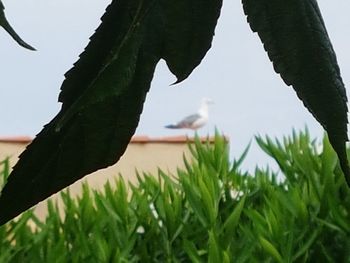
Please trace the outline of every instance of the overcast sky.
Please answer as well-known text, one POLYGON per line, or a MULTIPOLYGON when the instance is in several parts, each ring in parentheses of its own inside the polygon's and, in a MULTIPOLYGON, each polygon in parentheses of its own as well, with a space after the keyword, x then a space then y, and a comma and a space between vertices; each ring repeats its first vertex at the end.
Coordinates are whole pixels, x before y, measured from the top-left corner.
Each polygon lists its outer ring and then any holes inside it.
MULTIPOLYGON (((291 87, 287 87, 273 69, 257 35, 252 33, 243 14, 241 1, 225 0, 212 47, 203 61, 187 80, 175 86, 169 86, 175 79, 167 69, 164 62, 159 63, 136 134, 154 137, 186 134, 191 136, 193 132, 168 130, 162 127, 196 111, 202 97, 211 97, 216 103, 210 107, 210 123, 198 132, 202 135, 213 134, 215 126, 230 138, 232 158, 239 155, 256 134, 280 137, 291 134, 293 128, 299 130, 308 125, 312 137, 322 137, 323 131, 297 98, 291 87)), ((51 120, 60 109, 57 98, 64 74, 76 60, 88 42, 88 38, 99 24, 99 20, 110 0, 28 0, 24 1, 14 0, 3 0, 8 18, 15 29, 25 41, 37 48, 37 52, 28 51, 16 45, 4 31, 0 29, 0 92, 0 136, 33 135, 39 132, 44 124, 51 120)), ((348 12, 350 8, 350 0, 321 0, 319 4, 339 62, 344 82, 348 84, 350 80, 350 37, 349 33, 350 23, 348 12)), ((253 142, 252 147, 243 167, 253 169, 256 164, 263 166, 270 161, 253 142)))

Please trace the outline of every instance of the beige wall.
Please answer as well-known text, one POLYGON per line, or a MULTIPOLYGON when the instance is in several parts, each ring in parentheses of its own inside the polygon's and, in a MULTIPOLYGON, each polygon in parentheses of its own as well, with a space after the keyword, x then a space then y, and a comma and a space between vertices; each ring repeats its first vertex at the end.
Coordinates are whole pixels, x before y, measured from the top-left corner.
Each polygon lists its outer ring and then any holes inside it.
MULTIPOLYGON (((100 189, 108 180, 114 181, 114 177, 120 174, 126 179, 136 184, 137 180, 135 174, 135 170, 149 172, 157 175, 158 166, 163 170, 175 173, 177 167, 183 167, 183 154, 190 157, 185 137, 174 137, 155 139, 150 139, 146 137, 136 137, 130 143, 125 153, 117 164, 108 168, 101 170, 89 175, 81 180, 70 186, 70 192, 73 194, 79 194, 81 191, 81 182, 86 180, 92 189, 100 189)), ((12 167, 18 159, 19 154, 23 151, 30 140, 17 140, 11 139, 2 140, 0 139, 0 161, 9 156, 11 165, 12 167)), ((36 214, 43 219, 46 213, 46 202, 41 202, 35 208, 36 214)), ((53 198, 57 198, 57 194, 52 197, 53 198)))

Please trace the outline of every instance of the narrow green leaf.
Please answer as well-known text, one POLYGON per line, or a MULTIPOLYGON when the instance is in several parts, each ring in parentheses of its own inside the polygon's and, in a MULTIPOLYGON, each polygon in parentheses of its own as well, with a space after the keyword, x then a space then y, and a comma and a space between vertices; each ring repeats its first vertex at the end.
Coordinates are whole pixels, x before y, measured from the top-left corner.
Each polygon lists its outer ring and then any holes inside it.
POLYGON ((282 257, 278 251, 273 245, 273 244, 269 242, 269 241, 264 238, 260 236, 259 239, 261 245, 265 251, 269 254, 278 262, 283 262, 282 257))
POLYGON ((246 196, 243 196, 243 197, 237 204, 232 212, 226 220, 223 225, 223 231, 225 232, 225 236, 230 237, 232 238, 234 234, 235 230, 239 222, 240 217, 244 206, 245 204, 246 196))
POLYGON ((310 236, 303 245, 293 256, 293 261, 297 260, 299 257, 303 256, 303 254, 308 252, 313 244, 316 240, 319 234, 320 229, 316 229, 310 236))
POLYGON ((222 262, 221 250, 218 243, 217 238, 213 230, 211 230, 209 231, 209 235, 208 248, 209 246, 208 253, 208 261, 209 263, 213 263, 222 262))
POLYGON ((185 251, 190 258, 192 262, 194 262, 198 263, 202 262, 202 260, 200 256, 197 251, 196 247, 195 246, 192 242, 185 239, 184 241, 183 239, 183 247, 185 251))

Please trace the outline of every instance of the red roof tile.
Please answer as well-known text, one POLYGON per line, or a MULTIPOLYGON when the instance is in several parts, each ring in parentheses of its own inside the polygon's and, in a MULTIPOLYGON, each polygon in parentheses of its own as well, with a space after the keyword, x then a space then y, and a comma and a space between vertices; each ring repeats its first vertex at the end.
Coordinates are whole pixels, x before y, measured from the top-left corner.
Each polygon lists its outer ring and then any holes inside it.
POLYGON ((31 142, 32 140, 32 138, 28 136, 17 136, 13 137, 0 137, 0 142, 3 143, 14 143, 27 144, 31 142))

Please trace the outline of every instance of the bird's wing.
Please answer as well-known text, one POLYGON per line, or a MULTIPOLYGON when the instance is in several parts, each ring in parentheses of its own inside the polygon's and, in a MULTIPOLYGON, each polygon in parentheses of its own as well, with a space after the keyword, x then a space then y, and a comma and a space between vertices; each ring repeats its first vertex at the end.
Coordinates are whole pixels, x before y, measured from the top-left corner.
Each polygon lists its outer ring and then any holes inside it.
POLYGON ((22 154, 9 177, 0 197, 0 225, 4 223, 35 204, 92 172, 114 164, 124 152, 137 126, 145 98, 150 86, 156 65, 160 58, 164 58, 172 71, 179 80, 186 78, 199 63, 209 49, 222 4, 221 0, 180 0, 174 1, 162 0, 154 1, 132 0, 113 0, 102 19, 102 23, 92 37, 90 42, 72 69, 65 75, 60 100, 63 104, 60 112, 37 136, 22 154))
POLYGON ((331 143, 337 153, 343 170, 350 186, 350 171, 347 159, 345 144, 347 137, 347 99, 345 89, 332 45, 329 38, 316 0, 243 0, 244 11, 252 30, 258 33, 262 41, 276 72, 280 74, 287 85, 292 85, 298 96, 303 102, 306 107, 324 128, 327 132, 331 143))
POLYGON ((192 124, 201 118, 203 117, 199 114, 193 114, 191 115, 190 115, 186 117, 177 123, 177 126, 186 128, 191 127, 192 124))

